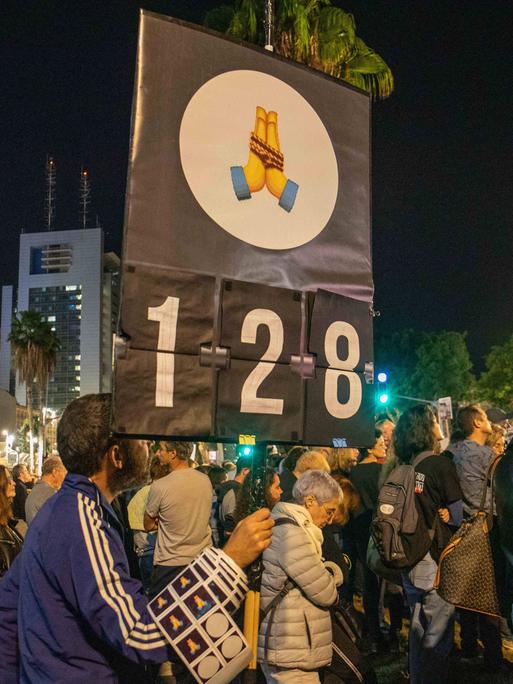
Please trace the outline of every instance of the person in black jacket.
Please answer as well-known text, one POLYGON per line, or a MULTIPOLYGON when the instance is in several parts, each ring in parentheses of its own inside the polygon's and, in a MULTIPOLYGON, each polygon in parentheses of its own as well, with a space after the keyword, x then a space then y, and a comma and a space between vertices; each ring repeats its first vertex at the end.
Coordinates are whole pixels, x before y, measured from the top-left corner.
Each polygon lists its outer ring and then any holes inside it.
POLYGON ((13 512, 15 518, 24 520, 26 519, 25 510, 25 503, 30 490, 33 485, 33 480, 25 464, 18 464, 13 467, 13 477, 15 485, 15 496, 13 502, 13 512))
POLYGON ((247 477, 250 476, 252 464, 252 457, 241 455, 238 459, 236 465, 236 474, 234 480, 229 480, 220 485, 217 492, 219 506, 218 510, 219 520, 218 527, 220 542, 221 547, 235 527, 235 513, 237 493, 244 483, 247 477))
POLYGON ((0 466, 0 578, 6 573, 17 555, 21 551, 22 543, 22 539, 17 533, 14 527, 16 520, 13 515, 12 508, 12 502, 15 495, 15 487, 14 482, 9 472, 5 466, 0 466))
POLYGON ((366 560, 372 517, 376 507, 379 491, 378 485, 381 469, 380 461, 385 458, 386 448, 383 436, 379 430, 375 430, 374 443, 371 448, 360 450, 360 460, 357 466, 350 472, 350 481, 357 490, 360 500, 360 507, 353 513, 347 533, 352 536, 357 556, 361 563, 363 571, 363 601, 367 632, 370 641, 369 647, 370 653, 377 653, 383 646, 383 637, 380 630, 379 613, 379 585, 377 577, 368 566, 366 560))
POLYGON ((419 516, 417 528, 412 537, 411 548, 421 559, 410 571, 402 573, 403 585, 410 610, 409 651, 409 671, 411 684, 443 684, 448 681, 449 655, 453 646, 454 606, 446 602, 433 587, 437 571, 439 553, 451 535, 451 526, 456 527, 462 522, 462 493, 454 464, 447 456, 439 454, 439 444, 443 437, 436 417, 430 405, 416 405, 404 412, 399 419, 393 437, 393 447, 400 464, 411 464, 420 455, 424 458, 415 465, 415 500, 419 516))

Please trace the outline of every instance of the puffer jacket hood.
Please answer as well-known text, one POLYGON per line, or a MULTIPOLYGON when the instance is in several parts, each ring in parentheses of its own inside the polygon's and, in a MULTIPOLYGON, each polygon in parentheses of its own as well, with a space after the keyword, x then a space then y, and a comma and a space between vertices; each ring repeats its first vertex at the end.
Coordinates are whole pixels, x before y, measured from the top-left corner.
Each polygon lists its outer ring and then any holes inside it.
POLYGON ((305 506, 293 503, 280 502, 273 508, 271 516, 275 519, 287 517, 293 520, 305 531, 312 541, 320 558, 322 555, 323 535, 321 529, 315 525, 309 512, 305 506))
POLYGON ((273 509, 272 515, 273 519, 288 518, 297 523, 276 525, 273 529, 272 543, 263 555, 264 566, 261 589, 261 609, 265 609, 290 578, 295 584, 294 588, 284 597, 271 618, 272 610, 260 624, 258 650, 258 661, 284 668, 298 668, 304 670, 315 670, 331 663, 331 619, 328 608, 336 601, 337 591, 333 575, 325 567, 321 559, 322 532, 314 523, 306 508, 300 505, 287 503, 278 503, 273 509))

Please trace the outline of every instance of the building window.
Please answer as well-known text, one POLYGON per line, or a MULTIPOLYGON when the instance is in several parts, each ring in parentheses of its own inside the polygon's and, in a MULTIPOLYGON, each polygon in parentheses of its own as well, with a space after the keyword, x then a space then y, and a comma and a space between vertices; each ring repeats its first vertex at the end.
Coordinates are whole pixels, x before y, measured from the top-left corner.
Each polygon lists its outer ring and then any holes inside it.
POLYGON ((31 247, 30 252, 30 274, 33 275, 46 273, 45 272, 42 267, 42 248, 31 247))
POLYGON ((51 245, 44 245, 37 247, 31 247, 30 252, 30 275, 53 273, 67 273, 72 263, 72 249, 70 245, 66 244, 53 244, 51 245))

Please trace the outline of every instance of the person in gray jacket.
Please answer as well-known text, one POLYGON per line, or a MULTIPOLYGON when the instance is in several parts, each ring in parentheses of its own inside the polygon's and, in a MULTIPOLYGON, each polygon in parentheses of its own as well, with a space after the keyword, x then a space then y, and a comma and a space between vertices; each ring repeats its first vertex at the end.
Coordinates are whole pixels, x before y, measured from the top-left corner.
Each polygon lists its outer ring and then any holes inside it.
POLYGON ((342 490, 328 473, 310 469, 299 477, 293 489, 294 503, 279 502, 273 509, 272 516, 277 522, 273 530, 272 543, 263 555, 263 571, 261 589, 261 609, 265 615, 259 628, 258 657, 268 684, 316 684, 320 682, 318 669, 330 664, 332 655, 332 633, 330 612, 326 609, 337 601, 337 585, 342 583, 341 569, 333 563, 323 562, 321 551, 323 536, 321 528, 330 523, 342 499, 342 490), (287 584, 290 589, 282 598, 277 597, 287 584))
POLYGON ((25 502, 25 513, 27 525, 30 525, 34 517, 46 501, 60 489, 67 473, 67 471, 60 457, 56 456, 51 456, 43 463, 41 479, 35 483, 25 502))

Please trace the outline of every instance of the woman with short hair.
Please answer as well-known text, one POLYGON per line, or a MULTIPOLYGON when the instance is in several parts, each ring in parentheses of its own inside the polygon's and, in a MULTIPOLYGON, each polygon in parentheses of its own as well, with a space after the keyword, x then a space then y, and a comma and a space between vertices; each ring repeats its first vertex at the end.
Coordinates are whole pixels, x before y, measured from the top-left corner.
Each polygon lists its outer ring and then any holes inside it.
POLYGON ((320 683, 318 669, 330 663, 332 654, 332 635, 330 614, 327 608, 337 601, 337 585, 342 582, 342 574, 337 565, 323 562, 321 550, 323 539, 322 528, 331 522, 341 501, 342 493, 339 486, 328 473, 316 470, 308 470, 299 477, 293 489, 294 503, 280 502, 275 505, 272 515, 276 522, 270 547, 263 554, 263 571, 261 589, 261 607, 264 616, 260 626, 258 650, 258 657, 268 684, 316 684, 320 683))

